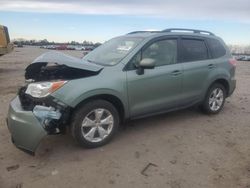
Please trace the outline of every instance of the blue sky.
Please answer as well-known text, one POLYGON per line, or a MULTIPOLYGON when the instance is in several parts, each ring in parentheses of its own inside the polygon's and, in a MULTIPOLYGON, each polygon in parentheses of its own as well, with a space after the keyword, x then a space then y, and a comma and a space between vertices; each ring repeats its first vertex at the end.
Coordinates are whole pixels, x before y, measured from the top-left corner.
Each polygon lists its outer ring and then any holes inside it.
POLYGON ((159 0, 155 0, 153 5, 149 0, 142 1, 138 0, 116 1, 112 0, 102 1, 94 0, 90 2, 82 0, 66 1, 53 0, 49 1, 21 0, 8 1, 0 0, 0 24, 8 26, 11 38, 40 39, 47 39, 51 41, 61 42, 90 40, 96 42, 102 42, 115 36, 120 35, 136 30, 160 30, 174 27, 199 29, 212 31, 217 35, 222 37, 227 44, 237 44, 250 45, 250 2, 243 0, 236 1, 237 3, 231 5, 229 0, 226 7, 225 4, 226 0, 218 0, 215 7, 214 2, 200 5, 198 0, 190 0, 187 5, 185 0, 178 0, 174 1, 168 0, 163 1, 159 0))

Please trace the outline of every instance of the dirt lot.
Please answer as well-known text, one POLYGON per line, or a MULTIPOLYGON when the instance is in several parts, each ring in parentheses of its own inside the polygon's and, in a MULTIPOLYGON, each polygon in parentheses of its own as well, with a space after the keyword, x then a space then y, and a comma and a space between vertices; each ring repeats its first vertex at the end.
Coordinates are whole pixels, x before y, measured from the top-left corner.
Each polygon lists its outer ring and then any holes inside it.
MULTIPOLYGON (((5 121, 9 101, 14 97, 17 90, 23 83, 24 68, 36 57, 47 50, 37 48, 26 47, 14 49, 14 52, 0 58, 0 101, 1 105, 0 112, 0 188, 14 187, 18 188, 53 187, 137 187, 202 188, 250 188, 250 81, 250 62, 239 62, 237 66, 237 89, 233 96, 227 99, 224 110, 217 116, 208 116, 201 113, 195 108, 189 109, 131 122, 119 131, 112 143, 97 149, 84 149, 79 147, 69 135, 50 136, 43 140, 35 157, 29 155, 17 149, 10 141, 10 135, 7 129, 5 121), (145 170, 144 175, 140 172, 149 164, 149 168, 145 170)), ((81 52, 71 51, 64 51, 78 57, 82 56, 81 52)))

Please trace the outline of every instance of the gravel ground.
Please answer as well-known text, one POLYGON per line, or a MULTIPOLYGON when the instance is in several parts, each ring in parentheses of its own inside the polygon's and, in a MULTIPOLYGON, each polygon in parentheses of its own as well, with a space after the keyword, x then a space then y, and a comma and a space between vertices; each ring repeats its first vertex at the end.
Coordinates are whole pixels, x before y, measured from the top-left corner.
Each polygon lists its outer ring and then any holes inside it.
MULTIPOLYGON (((137 187, 202 188, 250 188, 250 182, 250 86, 250 62, 239 62, 237 66, 237 88, 233 96, 227 99, 224 109, 219 115, 211 116, 204 115, 194 108, 130 122, 125 125, 111 143, 103 147, 95 149, 85 149, 78 146, 69 134, 64 135, 50 136, 43 140, 38 149, 35 158, 17 149, 10 141, 10 135, 7 129, 5 121, 9 101, 14 97, 17 90, 24 82, 24 68, 35 58, 47 50, 37 48, 26 47, 17 48, 10 54, 0 57, 0 101, 1 105, 0 112, 0 188, 14 187, 18 188, 61 187, 137 187)), ((72 51, 63 51, 77 57, 82 57, 82 52, 72 51)))

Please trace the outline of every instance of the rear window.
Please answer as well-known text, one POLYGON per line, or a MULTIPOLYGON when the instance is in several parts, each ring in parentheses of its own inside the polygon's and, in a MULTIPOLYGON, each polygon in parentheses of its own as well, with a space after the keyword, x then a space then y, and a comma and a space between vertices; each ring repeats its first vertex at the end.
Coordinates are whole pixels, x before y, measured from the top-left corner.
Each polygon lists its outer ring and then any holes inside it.
POLYGON ((221 42, 215 39, 207 39, 210 50, 212 54, 213 59, 214 58, 218 58, 224 56, 226 54, 226 50, 222 44, 221 43, 221 42))
POLYGON ((204 41, 203 40, 191 39, 182 39, 182 60, 183 62, 198 61, 208 59, 208 55, 207 48, 204 41))

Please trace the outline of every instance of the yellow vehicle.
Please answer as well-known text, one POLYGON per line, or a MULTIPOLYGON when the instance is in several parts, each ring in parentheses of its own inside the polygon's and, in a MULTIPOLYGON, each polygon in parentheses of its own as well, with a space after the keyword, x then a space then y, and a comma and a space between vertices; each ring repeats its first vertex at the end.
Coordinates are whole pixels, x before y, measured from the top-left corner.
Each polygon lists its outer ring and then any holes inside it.
POLYGON ((8 28, 5 26, 0 25, 0 56, 1 56, 8 53, 12 51, 14 46, 12 45, 14 44, 10 43, 10 39, 8 31, 8 28))

